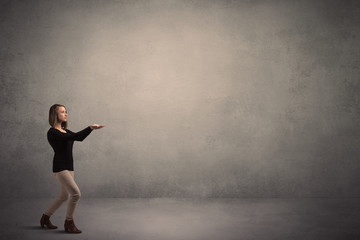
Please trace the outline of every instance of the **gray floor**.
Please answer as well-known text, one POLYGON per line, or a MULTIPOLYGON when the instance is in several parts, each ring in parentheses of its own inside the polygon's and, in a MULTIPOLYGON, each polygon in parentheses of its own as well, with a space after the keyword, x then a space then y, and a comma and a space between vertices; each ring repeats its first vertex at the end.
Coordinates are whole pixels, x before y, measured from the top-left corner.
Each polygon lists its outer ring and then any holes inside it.
POLYGON ((0 239, 37 239, 96 239, 153 240, 202 239, 206 240, 249 239, 259 240, 266 239, 317 239, 337 239, 341 240, 354 239, 360 239, 360 210, 359 199, 323 199, 319 198, 297 199, 271 199, 267 198, 247 199, 169 199, 165 198, 145 199, 87 199, 81 198, 76 210, 75 223, 84 233, 77 235, 65 233, 63 227, 66 203, 51 217, 52 222, 60 227, 55 230, 44 229, 40 228, 39 221, 44 209, 51 203, 52 199, 19 199, 15 200, 7 199, 1 199, 1 218, 0 239))

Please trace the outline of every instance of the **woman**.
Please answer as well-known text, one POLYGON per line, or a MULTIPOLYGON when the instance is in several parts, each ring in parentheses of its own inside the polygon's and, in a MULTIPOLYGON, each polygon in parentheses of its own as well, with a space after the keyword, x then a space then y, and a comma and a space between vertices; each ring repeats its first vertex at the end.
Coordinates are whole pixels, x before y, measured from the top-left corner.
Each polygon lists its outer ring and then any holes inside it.
POLYGON ((56 229, 57 227, 52 224, 49 217, 69 198, 64 226, 66 232, 75 233, 81 233, 81 231, 75 226, 73 218, 75 208, 81 195, 80 191, 74 179, 73 157, 72 152, 74 141, 82 141, 95 129, 99 129, 104 127, 104 125, 93 124, 79 132, 75 133, 67 129, 67 112, 65 106, 58 104, 54 104, 49 111, 49 123, 51 126, 47 133, 47 138, 55 153, 53 160, 53 173, 61 185, 60 194, 42 216, 40 221, 41 227, 46 226, 51 229, 56 229))

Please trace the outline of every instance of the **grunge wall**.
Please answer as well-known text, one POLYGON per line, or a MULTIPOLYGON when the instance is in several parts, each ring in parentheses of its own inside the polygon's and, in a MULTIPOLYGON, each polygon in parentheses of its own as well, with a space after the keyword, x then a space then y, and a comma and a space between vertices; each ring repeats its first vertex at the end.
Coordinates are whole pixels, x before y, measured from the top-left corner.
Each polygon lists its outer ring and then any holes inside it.
POLYGON ((74 144, 75 177, 84 197, 360 197, 360 84, 359 80, 360 48, 359 44, 360 4, 356 1, 102 1, 17 1, 2 1, 0 8, 1 147, 0 189, 3 197, 15 198, 56 196, 60 187, 51 172, 53 152, 46 138, 49 107, 55 103, 64 104, 68 109, 69 130, 78 131, 93 123, 105 124, 106 128, 92 132, 86 140, 74 144))

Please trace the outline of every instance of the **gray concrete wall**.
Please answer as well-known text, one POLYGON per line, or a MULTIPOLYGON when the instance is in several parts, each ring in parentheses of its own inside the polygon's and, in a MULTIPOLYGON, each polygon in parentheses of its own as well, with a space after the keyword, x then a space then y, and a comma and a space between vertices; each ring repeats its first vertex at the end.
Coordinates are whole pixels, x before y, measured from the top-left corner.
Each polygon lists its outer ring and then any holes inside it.
POLYGON ((54 1, 2 1, 0 6, 1 150, 0 189, 2 197, 44 197, 55 196, 59 189, 57 180, 51 175, 53 152, 45 137, 48 129, 48 110, 54 102, 67 106, 70 131, 78 131, 93 123, 106 124, 105 128, 94 132, 83 142, 74 144, 75 176, 84 197, 360 197, 360 121, 359 44, 360 4, 356 1, 71 1, 54 1))

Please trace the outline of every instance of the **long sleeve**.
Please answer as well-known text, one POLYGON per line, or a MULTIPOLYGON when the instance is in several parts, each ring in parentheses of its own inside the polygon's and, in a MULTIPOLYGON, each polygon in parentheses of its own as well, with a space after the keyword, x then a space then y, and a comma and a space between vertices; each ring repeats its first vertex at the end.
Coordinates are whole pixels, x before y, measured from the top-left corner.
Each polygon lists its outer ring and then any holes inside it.
POLYGON ((93 130, 89 127, 86 128, 76 133, 75 133, 69 130, 66 131, 69 133, 63 133, 60 131, 56 129, 52 128, 49 130, 47 135, 49 140, 53 140, 72 141, 83 141, 92 131, 93 130))

